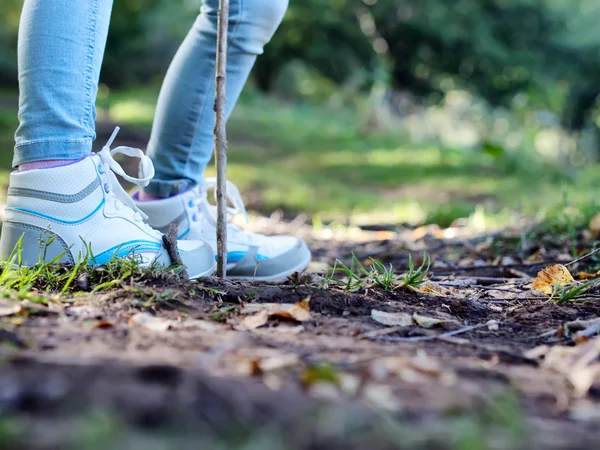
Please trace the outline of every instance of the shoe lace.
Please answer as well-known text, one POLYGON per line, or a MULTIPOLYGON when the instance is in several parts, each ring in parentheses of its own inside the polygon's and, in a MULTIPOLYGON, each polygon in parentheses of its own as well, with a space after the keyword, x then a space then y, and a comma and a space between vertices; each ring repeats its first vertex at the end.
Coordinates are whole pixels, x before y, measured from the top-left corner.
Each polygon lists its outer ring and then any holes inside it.
POLYGON ((145 222, 149 217, 137 208, 133 199, 128 194, 121 185, 115 174, 119 175, 126 180, 140 187, 144 187, 148 185, 150 181, 154 176, 155 172, 153 164, 150 158, 143 153, 140 149, 124 146, 120 146, 113 149, 110 148, 121 128, 116 127, 110 138, 106 144, 98 154, 102 161, 104 171, 107 175, 108 179, 108 183, 104 186, 108 201, 112 201, 114 206, 117 211, 121 210, 122 205, 133 212, 132 216, 135 221, 140 222, 149 230, 153 231, 145 222), (140 178, 133 177, 125 173, 124 169, 113 157, 117 154, 122 154, 131 157, 140 159, 139 168, 140 178))
MULTIPOLYGON (((206 178, 194 202, 195 207, 199 210, 201 216, 210 224, 215 228, 217 224, 217 208, 208 201, 208 191, 214 190, 214 198, 216 203, 217 198, 216 189, 217 183, 216 178, 206 178)), ((227 180, 226 185, 228 206, 227 207, 227 218, 228 222, 232 220, 234 216, 240 213, 243 215, 247 223, 249 223, 248 215, 241 195, 236 185, 227 180)), ((240 236, 237 239, 245 238, 242 240, 250 240, 252 236, 258 236, 253 233, 247 232, 232 224, 228 224, 228 230, 240 236)))

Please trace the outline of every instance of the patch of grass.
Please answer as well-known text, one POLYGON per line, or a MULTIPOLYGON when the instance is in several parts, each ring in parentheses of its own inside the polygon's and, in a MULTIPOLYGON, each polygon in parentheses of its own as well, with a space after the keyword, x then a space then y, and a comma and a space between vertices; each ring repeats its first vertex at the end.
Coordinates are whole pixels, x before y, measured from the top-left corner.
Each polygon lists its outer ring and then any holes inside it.
POLYGON ((378 287, 390 292, 394 290, 406 288, 411 289, 417 288, 426 281, 431 263, 429 255, 424 253, 422 264, 416 268, 411 254, 409 254, 409 263, 407 272, 397 275, 394 268, 391 264, 388 266, 376 259, 370 257, 371 263, 367 269, 353 253, 351 261, 349 266, 337 258, 330 273, 326 274, 323 281, 325 285, 335 285, 340 287, 349 292, 355 292, 360 290, 374 287, 378 287))
POLYGON ((580 296, 586 293, 591 288, 599 283, 599 281, 595 279, 582 283, 572 283, 566 286, 562 286, 557 283, 553 285, 553 291, 550 298, 551 301, 555 301, 557 303, 566 303, 574 301, 580 296))
MULTIPOLYGON (((62 295, 67 294, 88 293, 92 294, 122 286, 126 283, 139 281, 146 277, 175 280, 179 272, 178 267, 167 268, 157 264, 146 267, 141 267, 141 259, 132 254, 123 258, 113 257, 104 265, 99 267, 95 265, 91 246, 86 245, 86 254, 78 256, 78 262, 74 265, 64 265, 59 263, 64 253, 47 262, 45 252, 52 241, 44 242, 40 241, 41 248, 39 261, 36 265, 29 267, 22 264, 21 258, 22 240, 19 241, 5 262, 0 262, 0 296, 14 300, 28 300, 39 303, 46 304, 50 301, 60 301, 62 295)), ((159 302, 162 298, 159 294, 152 292, 152 299, 159 302)))

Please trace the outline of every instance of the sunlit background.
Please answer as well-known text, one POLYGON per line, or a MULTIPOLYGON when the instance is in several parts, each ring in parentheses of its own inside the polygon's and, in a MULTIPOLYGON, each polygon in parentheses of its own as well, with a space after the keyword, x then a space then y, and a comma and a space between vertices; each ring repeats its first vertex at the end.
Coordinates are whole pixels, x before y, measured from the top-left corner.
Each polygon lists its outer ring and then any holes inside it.
MULTIPOLYGON (((585 223, 598 211, 596 196, 599 152, 600 34, 600 4, 595 0, 293 0, 285 21, 257 65, 230 124, 230 177, 241 189, 251 209, 264 214, 281 208, 290 219, 302 213, 313 223, 457 224, 484 229, 515 224, 525 216, 561 229, 585 223)), ((99 142, 116 123, 124 128, 121 138, 141 148, 146 146, 160 82, 173 55, 199 10, 200 0, 116 0, 98 99, 99 142)), ((1 192, 5 191, 17 118, 16 42, 21 0, 2 0, 0 7, 0 98, 1 192)))

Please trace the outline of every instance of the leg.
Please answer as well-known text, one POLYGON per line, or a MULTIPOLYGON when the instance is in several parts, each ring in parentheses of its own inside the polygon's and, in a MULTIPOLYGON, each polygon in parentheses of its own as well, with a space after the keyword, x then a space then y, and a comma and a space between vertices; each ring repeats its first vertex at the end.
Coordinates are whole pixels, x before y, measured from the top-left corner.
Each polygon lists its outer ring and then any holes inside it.
MULTIPOLYGON (((149 152, 157 167, 157 178, 139 198, 138 207, 146 213, 150 225, 158 229, 166 230, 172 221, 179 223, 180 239, 200 239, 208 243, 216 252, 216 235, 214 209, 208 201, 207 192, 212 186, 213 180, 203 181, 204 170, 213 152, 215 58, 218 0, 206 0, 199 17, 176 56, 165 81, 160 97, 149 152), (165 198, 148 201, 153 196, 165 198)), ((228 277, 269 281, 283 281, 293 273, 302 271, 310 264, 311 254, 305 242, 294 236, 267 236, 247 232, 231 224, 228 227, 228 277)), ((231 113, 257 56, 270 39, 282 18, 287 6, 287 0, 231 0, 231 15, 227 73, 227 113, 231 113)), ((229 198, 234 207, 231 212, 245 212, 242 199, 234 186, 230 183, 227 189, 229 198)))
MULTIPOLYGON (((31 265, 54 262, 74 264, 80 262, 102 265, 115 257, 134 257, 143 264, 171 264, 171 260, 162 243, 162 235, 149 227, 131 199, 120 185, 114 172, 139 185, 146 184, 154 173, 150 159, 137 149, 119 148, 114 151, 142 158, 143 178, 138 179, 125 175, 107 145, 98 154, 90 155, 94 137, 95 104, 99 74, 104 51, 113 0, 25 0, 19 33, 20 125, 16 134, 16 146, 13 164, 20 169, 11 173, 0 245, 0 259, 10 264, 31 265)), ((199 276, 214 272, 214 257, 211 247, 201 242, 181 242, 182 258, 191 276, 199 276)))
MULTIPOLYGON (((165 79, 160 95, 152 134, 148 148, 148 154, 153 160, 157 169, 156 177, 144 191, 148 194, 160 197, 169 197, 201 183, 205 169, 213 153, 214 101, 215 61, 218 0, 205 0, 199 16, 175 57, 165 79)), ((288 0, 230 0, 229 43, 227 77, 227 111, 228 117, 235 105, 257 57, 271 38, 281 21, 287 8, 288 0)))
POLYGON ((95 104, 99 75, 104 52, 113 0, 90 0, 82 1, 60 0, 25 0, 19 31, 18 55, 20 96, 19 116, 20 124, 16 133, 16 143, 13 166, 45 160, 79 159, 91 153, 92 142, 95 138, 95 104))

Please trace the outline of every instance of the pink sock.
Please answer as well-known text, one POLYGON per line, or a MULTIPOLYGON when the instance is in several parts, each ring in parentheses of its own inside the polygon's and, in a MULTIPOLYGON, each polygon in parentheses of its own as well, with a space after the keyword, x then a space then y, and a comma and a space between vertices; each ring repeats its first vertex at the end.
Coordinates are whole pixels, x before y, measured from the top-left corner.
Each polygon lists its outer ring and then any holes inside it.
POLYGON ((18 171, 23 172, 31 170, 52 168, 64 166, 80 161, 81 160, 77 160, 66 159, 62 160, 48 160, 36 161, 22 164, 18 166, 18 171))
POLYGON ((162 197, 157 196, 147 193, 143 191, 139 191, 136 196, 136 200, 142 201, 149 201, 163 199, 162 197))

